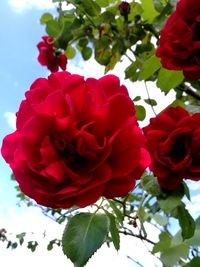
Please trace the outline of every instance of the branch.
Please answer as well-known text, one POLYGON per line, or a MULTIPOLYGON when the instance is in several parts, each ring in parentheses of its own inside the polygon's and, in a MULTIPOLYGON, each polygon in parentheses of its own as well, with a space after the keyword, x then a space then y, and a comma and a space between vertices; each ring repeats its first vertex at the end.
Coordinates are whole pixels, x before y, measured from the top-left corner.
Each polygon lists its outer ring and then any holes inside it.
POLYGON ((149 243, 153 245, 157 244, 156 243, 146 237, 145 237, 140 234, 135 234, 131 232, 127 232, 126 230, 122 231, 123 230, 119 230, 119 233, 126 235, 132 236, 140 239, 141 240, 147 241, 149 243))
POLYGON ((126 257, 138 265, 142 267, 144 267, 142 264, 135 260, 131 257, 129 256, 126 257))
POLYGON ((177 89, 183 92, 184 92, 189 95, 200 101, 200 95, 195 92, 192 88, 185 84, 180 84, 182 85, 177 86, 177 89))

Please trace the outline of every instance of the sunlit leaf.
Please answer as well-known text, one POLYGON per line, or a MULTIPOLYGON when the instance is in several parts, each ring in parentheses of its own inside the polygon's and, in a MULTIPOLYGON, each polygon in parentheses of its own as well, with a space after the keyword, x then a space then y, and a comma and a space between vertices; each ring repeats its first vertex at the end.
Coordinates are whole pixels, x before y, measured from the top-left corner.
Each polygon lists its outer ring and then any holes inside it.
POLYGON ((135 105, 136 111, 136 116, 138 120, 143 121, 144 120, 146 116, 146 112, 145 108, 141 105, 135 105))
POLYGON ((156 85, 163 91, 167 93, 170 89, 175 88, 184 81, 184 77, 181 71, 177 71, 169 70, 162 68, 161 68, 159 72, 157 81, 156 85))
POLYGON ((171 247, 163 252, 161 255, 161 260, 165 265, 167 267, 171 267, 176 266, 176 265, 179 261, 181 258, 186 259, 187 259, 189 251, 189 249, 187 245, 183 243, 182 244, 172 247, 171 247))
POLYGON ((75 48, 70 45, 68 45, 66 51, 65 50, 65 55, 66 55, 68 59, 70 59, 74 58, 75 54, 76 56, 76 52, 75 48))
POLYGON ((146 80, 152 76, 160 67, 161 66, 160 61, 160 59, 154 55, 151 57, 146 61, 145 62, 142 67, 142 69, 139 75, 139 80, 146 80))
POLYGON ((168 233, 164 232, 162 232, 159 236, 159 240, 154 246, 152 251, 153 253, 162 252, 166 250, 170 247, 171 241, 171 239, 168 233))
POLYGON ((40 19, 40 23, 43 24, 44 24, 49 21, 52 20, 53 20, 53 18, 52 14, 48 13, 44 13, 41 17, 40 19))

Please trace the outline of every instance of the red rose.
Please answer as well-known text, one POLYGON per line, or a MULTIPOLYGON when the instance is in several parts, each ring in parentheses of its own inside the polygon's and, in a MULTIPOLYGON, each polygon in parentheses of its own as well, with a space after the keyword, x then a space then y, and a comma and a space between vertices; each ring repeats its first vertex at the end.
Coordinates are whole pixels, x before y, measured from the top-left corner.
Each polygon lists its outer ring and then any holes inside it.
POLYGON ((55 72, 58 71, 59 67, 63 70, 66 70, 67 59, 65 55, 58 50, 57 49, 54 45, 54 37, 44 36, 41 38, 44 40, 37 44, 37 45, 39 52, 38 60, 40 64, 47 67, 51 72, 55 72))
POLYGON ((85 81, 84 77, 66 72, 59 72, 50 75, 48 79, 43 78, 37 79, 26 93, 26 98, 21 104, 17 116, 17 131, 5 137, 2 147, 2 155, 10 165, 22 191, 42 205, 55 208, 66 208, 76 205, 82 207, 93 203, 101 196, 111 198, 125 195, 134 188, 135 180, 139 178, 149 163, 149 155, 144 146, 144 137, 141 130, 138 126, 133 103, 129 97, 126 87, 120 84, 119 79, 113 75, 106 76, 98 80, 90 78, 85 81))
POLYGON ((172 108, 174 107, 168 107, 156 117, 151 119, 149 125, 143 128, 144 133, 146 136, 151 157, 151 163, 150 168, 157 177, 159 182, 162 187, 172 190, 177 188, 180 184, 183 178, 194 180, 200 180, 200 113, 194 114, 191 117, 187 111, 180 107, 172 108))
POLYGON ((172 14, 168 19, 161 33, 160 38, 160 43, 156 53, 157 56, 161 58, 161 62, 164 67, 171 70, 179 70, 183 71, 184 75, 189 80, 194 80, 200 78, 200 4, 199 0, 180 0, 177 4, 176 10, 172 14))

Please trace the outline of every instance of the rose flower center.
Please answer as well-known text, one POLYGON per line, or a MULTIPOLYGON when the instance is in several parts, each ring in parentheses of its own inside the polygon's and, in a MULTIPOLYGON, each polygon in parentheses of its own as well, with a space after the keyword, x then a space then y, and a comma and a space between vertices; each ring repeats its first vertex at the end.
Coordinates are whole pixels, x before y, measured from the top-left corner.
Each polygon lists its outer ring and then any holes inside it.
POLYGON ((188 152, 188 147, 189 147, 187 138, 183 137, 179 137, 179 138, 174 144, 174 145, 170 151, 169 150, 168 156, 175 162, 179 162, 186 157, 186 156, 188 152))

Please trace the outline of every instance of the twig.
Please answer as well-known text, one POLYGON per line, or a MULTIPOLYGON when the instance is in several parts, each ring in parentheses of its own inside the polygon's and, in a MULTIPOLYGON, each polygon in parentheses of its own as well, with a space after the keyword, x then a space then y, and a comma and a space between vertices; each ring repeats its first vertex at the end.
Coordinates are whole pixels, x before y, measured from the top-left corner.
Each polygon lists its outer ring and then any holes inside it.
POLYGON ((138 265, 142 267, 144 267, 142 264, 132 258, 133 257, 127 256, 127 258, 131 260, 138 265))
POLYGON ((175 88, 183 92, 184 92, 189 95, 200 101, 200 95, 198 94, 191 88, 187 85, 186 84, 182 84, 178 86, 175 88))
POLYGON ((151 99, 150 96, 146 82, 147 81, 144 81, 145 87, 147 94, 150 105, 153 112, 156 117, 157 115, 153 106, 151 103, 151 99))
POLYGON ((153 245, 157 244, 156 243, 146 237, 142 236, 144 235, 139 234, 135 234, 132 232, 127 232, 125 229, 124 231, 120 230, 119 229, 119 233, 126 235, 132 236, 140 239, 141 240, 147 241, 149 243, 153 245))

